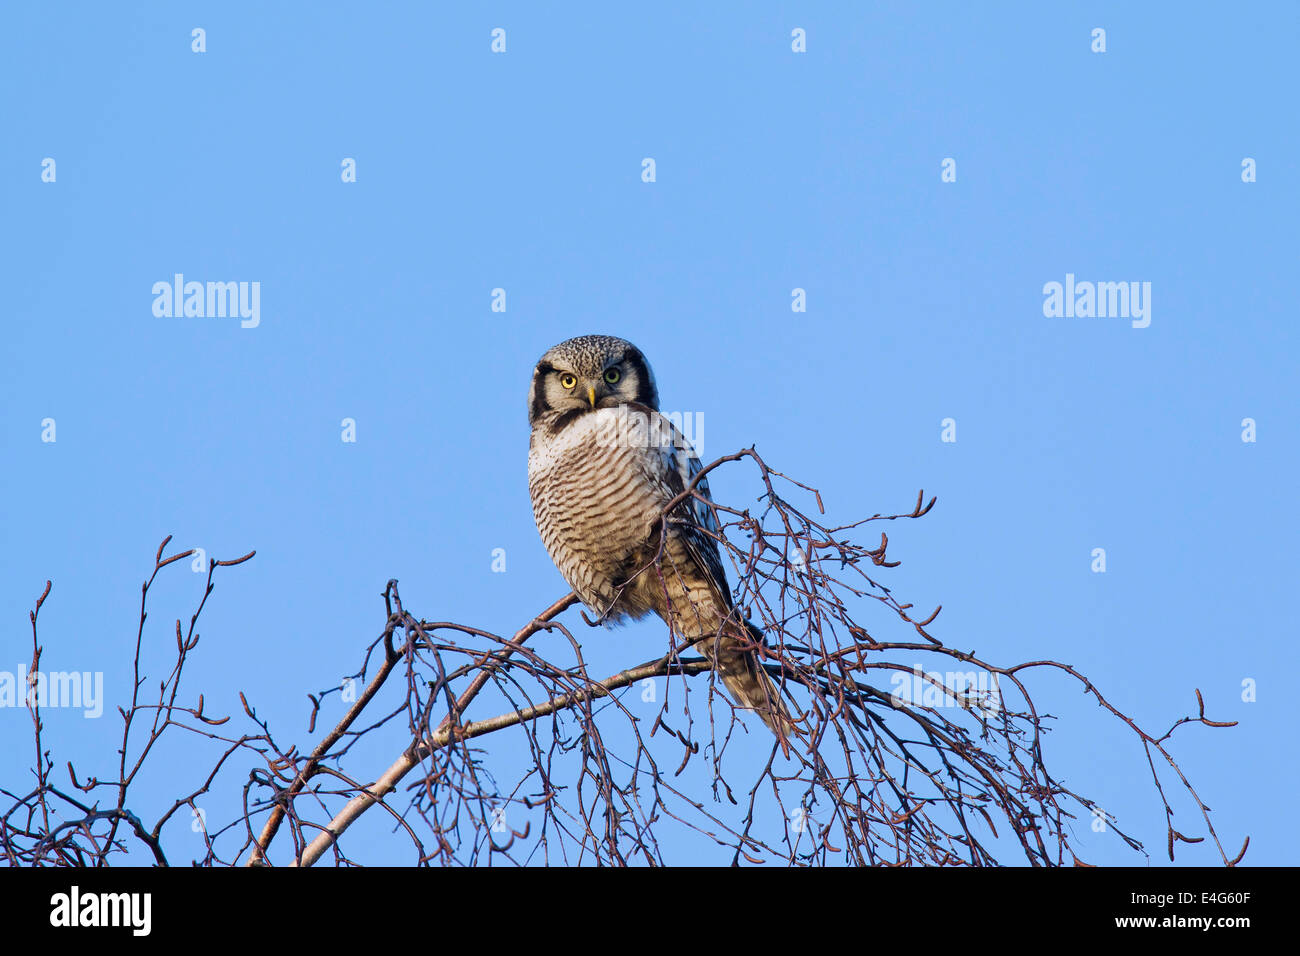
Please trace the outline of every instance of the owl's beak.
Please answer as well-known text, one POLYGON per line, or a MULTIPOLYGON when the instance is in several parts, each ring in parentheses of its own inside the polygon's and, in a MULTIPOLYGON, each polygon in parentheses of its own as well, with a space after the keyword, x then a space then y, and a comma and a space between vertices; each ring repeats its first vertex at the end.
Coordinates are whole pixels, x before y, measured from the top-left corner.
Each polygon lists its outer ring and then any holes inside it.
POLYGON ((591 406, 594 410, 596 403, 596 392, 594 386, 588 386, 588 395, 591 406))

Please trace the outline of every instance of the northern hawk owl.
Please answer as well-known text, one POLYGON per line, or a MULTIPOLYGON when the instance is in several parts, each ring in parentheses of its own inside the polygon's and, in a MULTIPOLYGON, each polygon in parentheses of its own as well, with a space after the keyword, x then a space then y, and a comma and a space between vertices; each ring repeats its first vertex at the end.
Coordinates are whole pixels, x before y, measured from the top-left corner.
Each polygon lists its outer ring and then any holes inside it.
MULTIPOLYGON (((661 413, 653 374, 641 350, 621 338, 590 334, 562 342, 545 353, 534 368, 529 398, 530 443, 529 485, 536 524, 546 548, 559 571, 586 606, 605 622, 656 612, 684 642, 706 655, 737 705, 755 710, 789 753, 785 731, 792 726, 776 686, 761 667, 753 648, 762 634, 733 609, 732 595, 714 537, 719 528, 713 510, 695 498, 684 499, 661 524, 664 507, 685 489, 702 467, 698 455, 678 428, 661 413)), ((701 479, 694 490, 707 499, 708 483, 701 479)))

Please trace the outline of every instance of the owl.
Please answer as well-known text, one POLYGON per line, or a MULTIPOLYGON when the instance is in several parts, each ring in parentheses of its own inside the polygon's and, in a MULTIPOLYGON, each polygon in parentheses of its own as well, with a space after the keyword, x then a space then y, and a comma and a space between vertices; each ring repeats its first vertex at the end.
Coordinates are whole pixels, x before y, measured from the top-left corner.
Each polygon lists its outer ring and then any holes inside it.
MULTIPOLYGON (((535 365, 529 396, 529 486, 536 523, 547 551, 565 580, 601 623, 658 614, 683 643, 690 643, 708 658, 735 704, 755 711, 776 736, 788 757, 787 732, 794 729, 777 687, 761 666, 753 648, 762 640, 761 632, 734 611, 730 589, 713 533, 719 532, 715 513, 703 502, 689 496, 662 521, 665 506, 685 489, 702 467, 699 457, 679 429, 661 413, 653 372, 641 351, 624 339, 603 335, 588 335, 566 340, 547 351, 535 365)), ((701 479, 694 489, 708 499, 707 481, 701 479)))

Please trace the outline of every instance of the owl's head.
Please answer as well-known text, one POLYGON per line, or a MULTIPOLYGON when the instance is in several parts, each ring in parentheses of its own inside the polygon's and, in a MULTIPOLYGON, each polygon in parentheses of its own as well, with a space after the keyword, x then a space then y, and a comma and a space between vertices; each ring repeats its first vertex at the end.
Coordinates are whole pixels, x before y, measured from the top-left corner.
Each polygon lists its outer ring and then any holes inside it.
POLYGON ((549 349, 538 362, 534 370, 529 400, 529 422, 533 425, 547 415, 586 411, 636 402, 658 411, 658 396, 652 373, 641 351, 624 339, 603 335, 586 335, 567 340, 549 349))

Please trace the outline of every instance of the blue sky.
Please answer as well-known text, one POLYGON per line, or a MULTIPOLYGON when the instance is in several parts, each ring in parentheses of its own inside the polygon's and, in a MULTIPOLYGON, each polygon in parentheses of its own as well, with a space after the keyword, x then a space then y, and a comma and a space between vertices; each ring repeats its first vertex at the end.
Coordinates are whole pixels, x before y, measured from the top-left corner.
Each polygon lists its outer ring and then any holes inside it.
MULTIPOLYGON (((1294 44, 1300 9, 1284 3, 1237 8, 1062 4, 660 5, 653 9, 290 5, 158 4, 7 8, 0 31, 0 79, 7 91, 0 182, 6 230, 0 577, 0 670, 16 671, 30 658, 28 613, 48 577, 54 585, 41 617, 46 668, 105 673, 105 716, 49 712, 46 744, 85 773, 111 774, 143 581, 162 537, 224 559, 257 549, 255 561, 219 575, 186 686, 218 711, 236 714, 242 689, 282 736, 308 750, 306 694, 337 683, 383 626, 382 587, 394 577, 415 613, 508 634, 566 590, 534 529, 526 482, 526 394, 533 362, 554 342, 589 331, 623 335, 650 357, 665 406, 703 415, 705 460, 754 444, 773 466, 818 487, 835 519, 907 510, 921 487, 940 500, 924 521, 890 525, 893 588, 919 607, 945 606, 935 635, 1000 662, 1056 657, 1086 672, 1112 701, 1152 730, 1194 711, 1198 686, 1212 718, 1241 721, 1235 730, 1181 729, 1172 748, 1232 853, 1251 834, 1247 863, 1295 863, 1293 707, 1297 433, 1295 303, 1297 193, 1294 44), (189 280, 259 282, 261 320, 155 316, 153 286, 179 272, 189 280), (1075 279, 1150 283, 1150 326, 1119 317, 1047 318, 1043 288, 1075 279), (791 29, 807 31, 807 53, 791 52, 791 29), (791 312, 793 288, 806 289, 807 312, 791 312), (506 53, 490 51, 494 27, 506 29, 506 53), (340 441, 342 419, 356 420, 356 442, 340 441), (492 289, 506 289, 507 311, 492 312, 492 289), (206 53, 191 51, 193 28, 206 30, 206 53), (641 181, 643 158, 655 159, 656 182, 641 181)), ((1038 678, 1038 700, 1059 717, 1047 756, 1069 783, 1099 800, 1165 864, 1163 815, 1138 743, 1066 681, 1038 678)), ((666 632, 657 621, 596 633, 568 612, 594 670, 609 672, 662 654, 666 632)), ((203 580, 184 567, 161 576, 149 625, 155 675, 169 663, 171 620, 192 614, 203 580)), ((193 746, 176 747, 141 792, 140 814, 151 816, 210 762, 193 746)), ((25 709, 0 709, 0 786, 19 787, 31 757, 25 709)), ((1077 838, 1090 863, 1145 863, 1082 825, 1077 838)), ((401 864, 411 855, 376 822, 360 859, 401 864)), ((718 500, 753 499, 749 474, 737 466, 711 482, 718 500)), ((351 769, 370 778, 397 752, 378 745, 351 769)), ((715 848, 682 841, 680 860, 726 863, 715 848)), ((231 808, 243 770, 213 800, 215 818, 231 808)), ((1179 829, 1198 833, 1195 808, 1179 794, 1179 829)), ((1216 863, 1203 845, 1180 848, 1179 863, 1216 863)))

